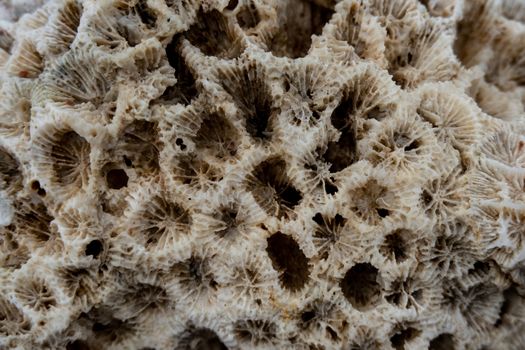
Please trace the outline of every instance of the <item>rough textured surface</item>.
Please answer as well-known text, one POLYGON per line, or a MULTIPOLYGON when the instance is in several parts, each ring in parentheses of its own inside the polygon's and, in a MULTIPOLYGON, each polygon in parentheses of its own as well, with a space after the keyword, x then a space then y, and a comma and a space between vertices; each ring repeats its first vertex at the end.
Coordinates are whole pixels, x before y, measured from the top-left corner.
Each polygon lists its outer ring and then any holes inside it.
POLYGON ((0 9, 0 349, 64 349, 524 349, 525 340, 525 7, 521 1, 461 0, 278 1, 264 0, 57 0, 43 1, 3 0, 0 9))

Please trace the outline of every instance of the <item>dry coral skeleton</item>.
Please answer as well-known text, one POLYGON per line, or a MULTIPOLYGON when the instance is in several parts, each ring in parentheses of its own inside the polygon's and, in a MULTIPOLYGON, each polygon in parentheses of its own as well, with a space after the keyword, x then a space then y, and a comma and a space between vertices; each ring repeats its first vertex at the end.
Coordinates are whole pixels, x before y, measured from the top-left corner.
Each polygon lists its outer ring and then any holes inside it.
POLYGON ((0 349, 525 349, 525 7, 521 0, 0 0, 0 349))

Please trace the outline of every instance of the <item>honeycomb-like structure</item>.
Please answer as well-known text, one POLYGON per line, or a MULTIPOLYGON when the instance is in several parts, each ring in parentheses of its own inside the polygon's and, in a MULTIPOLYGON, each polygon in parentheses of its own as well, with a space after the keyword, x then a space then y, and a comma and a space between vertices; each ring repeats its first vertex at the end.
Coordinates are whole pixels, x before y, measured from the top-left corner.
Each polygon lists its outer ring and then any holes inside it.
POLYGON ((5 0, 0 1, 0 349, 157 349, 272 349, 525 350, 525 4, 519 0, 5 0))

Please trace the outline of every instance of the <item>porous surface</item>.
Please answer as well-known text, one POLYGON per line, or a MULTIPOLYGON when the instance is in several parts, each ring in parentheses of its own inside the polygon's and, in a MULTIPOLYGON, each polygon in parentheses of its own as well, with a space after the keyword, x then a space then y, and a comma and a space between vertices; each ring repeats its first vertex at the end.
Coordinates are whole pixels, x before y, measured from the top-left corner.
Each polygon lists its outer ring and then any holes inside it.
POLYGON ((525 345, 525 8, 522 1, 461 0, 279 0, 48 0, 3 0, 0 9, 0 349, 463 349, 524 349, 525 345))

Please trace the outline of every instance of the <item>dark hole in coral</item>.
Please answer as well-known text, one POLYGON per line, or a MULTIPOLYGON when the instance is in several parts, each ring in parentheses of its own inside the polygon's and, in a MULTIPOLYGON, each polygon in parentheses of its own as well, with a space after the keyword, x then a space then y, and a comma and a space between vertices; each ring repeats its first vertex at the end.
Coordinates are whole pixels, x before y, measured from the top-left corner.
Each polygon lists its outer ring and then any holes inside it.
POLYGON ((172 104, 180 103, 186 105, 190 104, 193 99, 197 96, 198 92, 196 88, 195 79, 190 69, 188 68, 184 59, 179 52, 180 49, 178 43, 179 37, 175 36, 171 43, 167 45, 166 52, 169 63, 175 70, 175 75, 177 82, 174 86, 168 87, 160 98, 160 100, 166 103, 174 103, 172 104))
POLYGON ((92 331, 95 332, 100 332, 106 330, 108 327, 108 325, 97 322, 95 322, 92 327, 92 331))
POLYGON ((325 193, 333 195, 334 194, 338 192, 338 188, 333 184, 333 181, 329 180, 325 180, 324 183, 324 187, 325 193))
POLYGON ((124 155, 123 158, 123 160, 125 164, 127 167, 131 167, 132 166, 132 162, 128 157, 124 155))
POLYGON ((21 173, 19 167, 19 162, 7 151, 0 147, 0 181, 5 182, 9 186, 14 182, 18 181, 21 177, 21 173))
POLYGON ((520 297, 514 287, 513 287, 506 289, 503 294, 504 294, 504 300, 502 304, 501 305, 498 318, 494 325, 496 327, 500 327, 504 321, 504 317, 512 310, 512 300, 515 298, 520 298, 520 297))
POLYGON ((327 258, 332 247, 339 241, 340 237, 340 232, 345 225, 347 220, 339 214, 332 217, 324 217, 318 212, 312 219, 317 225, 313 235, 314 243, 319 250, 318 253, 323 260, 327 258))
POLYGON ((99 240, 93 240, 86 246, 85 251, 85 255, 87 256, 91 256, 95 259, 98 257, 103 250, 103 245, 101 241, 99 240))
POLYGON ((402 148, 405 152, 409 152, 417 150, 421 145, 420 141, 418 140, 412 140, 411 136, 407 135, 403 133, 394 132, 393 138, 394 138, 395 147, 400 149, 402 148))
POLYGON ((397 350, 404 350, 405 348, 406 343, 410 342, 420 334, 421 334, 421 331, 411 327, 404 329, 394 334, 390 339, 393 348, 397 350))
POLYGON ((184 332, 186 333, 180 340, 175 350, 229 350, 226 346, 215 332, 210 329, 206 328, 197 328, 199 329, 194 329, 184 332))
POLYGON ((230 31, 228 27, 228 19, 216 9, 206 13, 200 9, 196 21, 185 34, 186 38, 190 41, 191 44, 197 47, 207 56, 215 56, 223 58, 235 58, 240 52, 235 49, 235 39, 230 31), (213 37, 213 41, 209 39, 213 37))
POLYGON ((126 173, 123 169, 112 169, 107 172, 106 176, 106 180, 107 184, 110 189, 120 189, 127 186, 128 182, 128 177, 126 173))
POLYGON ((315 311, 311 310, 313 311, 306 311, 301 314, 301 320, 306 323, 310 321, 315 318, 316 314, 315 311))
POLYGON ((318 168, 317 164, 313 163, 314 164, 306 164, 304 165, 305 169, 309 170, 314 171, 314 172, 318 170, 318 168))
POLYGON ((351 97, 346 97, 333 112, 331 116, 332 125, 341 133, 337 142, 329 142, 326 151, 323 156, 324 160, 331 164, 330 169, 331 172, 337 172, 342 170, 354 163, 357 159, 357 148, 356 133, 352 114, 353 106, 353 101, 351 97))
POLYGON ((252 138, 263 141, 271 140, 272 132, 271 118, 275 112, 273 106, 273 100, 271 94, 271 90, 267 84, 266 74, 264 68, 255 63, 251 63, 246 66, 239 69, 231 70, 221 70, 219 73, 219 78, 224 89, 233 99, 245 121, 245 128, 252 138))
POLYGON ((71 342, 66 345, 66 350, 90 350, 88 343, 83 340, 78 339, 71 342))
POLYGON ((431 204, 433 200, 433 196, 432 195, 429 191, 425 190, 423 190, 421 197, 423 204, 427 207, 431 204))
POLYGON ((476 262, 475 262, 472 268, 468 270, 468 274, 476 274, 474 273, 482 274, 486 274, 490 271, 491 267, 489 262, 483 261, 478 261, 476 262))
POLYGON ((236 16, 239 26, 245 30, 255 27, 260 21, 260 17, 257 9, 251 0, 247 5, 243 6, 239 11, 236 16))
POLYGON ((131 326, 126 322, 118 319, 100 309, 95 308, 88 314, 84 314, 80 317, 83 317, 88 319, 93 322, 91 329, 95 334, 94 334, 97 339, 103 339, 107 341, 113 342, 119 339, 129 336, 133 330, 131 326))
POLYGON ((296 58, 305 56, 310 48, 312 35, 317 35, 321 34, 323 27, 330 19, 334 11, 328 8, 320 6, 313 2, 298 0, 283 2, 285 4, 279 14, 279 30, 270 43, 270 47, 271 51, 275 56, 296 58))
POLYGON ((452 334, 446 333, 444 333, 440 335, 431 340, 429 346, 429 350, 454 350, 455 348, 455 344, 454 339, 452 334))
POLYGON ((337 333, 334 329, 329 326, 326 326, 325 330, 333 341, 337 341, 339 338, 337 333))
POLYGON ((225 208, 221 210, 220 219, 223 224, 223 228, 215 233, 220 237, 223 238, 234 232, 237 225, 238 225, 237 221, 238 211, 232 208, 225 208))
POLYGON ((232 11, 236 8, 238 4, 238 0, 230 0, 227 6, 226 5, 226 9, 232 11))
POLYGON ((346 96, 342 101, 334 110, 331 115, 330 119, 332 124, 337 130, 341 131, 346 129, 350 129, 352 122, 352 117, 353 117, 352 113, 354 110, 353 100, 351 96, 346 96))
POLYGON ((31 183, 31 189, 35 191, 38 191, 40 189, 40 185, 39 181, 36 181, 36 180, 31 183))
POLYGON ((246 124, 246 128, 249 134, 256 138, 261 139, 269 139, 269 132, 268 128, 269 120, 271 113, 271 108, 268 102, 263 104, 256 105, 253 113, 247 119, 246 124))
POLYGON ((315 223, 321 226, 324 225, 325 222, 323 217, 321 213, 316 213, 312 219, 315 223))
POLYGON ((283 287, 292 291, 297 291, 303 288, 307 282, 310 274, 307 257, 304 254, 295 240, 291 236, 278 232, 267 238, 268 245, 266 250, 272 262, 273 267, 281 273, 280 279, 283 287))
POLYGON ((380 250, 383 255, 388 258, 393 258, 397 262, 401 262, 407 259, 406 249, 408 248, 404 235, 409 233, 407 231, 402 229, 398 229, 386 236, 380 250))
POLYGON ((376 210, 378 215, 382 218, 384 218, 388 216, 389 216, 390 213, 389 210, 382 208, 377 208, 376 210))
POLYGON ((365 310, 373 306, 379 299, 381 292, 381 288, 377 280, 378 278, 378 269, 369 263, 358 263, 348 270, 344 277, 340 282, 340 286, 346 299, 351 303, 354 308, 361 311, 365 310))
POLYGON ((38 190, 37 193, 39 196, 44 197, 46 196, 46 193, 45 189, 42 188, 38 190))
POLYGON ((415 140, 408 145, 404 148, 406 152, 411 152, 409 151, 415 150, 420 147, 419 141, 415 140))
POLYGON ((157 172, 159 169, 159 145, 157 123, 143 120, 136 120, 126 126, 118 148, 126 152, 126 156, 130 159, 141 176, 142 175, 157 172))
POLYGON ((183 139, 181 138, 176 138, 175 143, 180 149, 184 151, 187 147, 184 143, 183 139))
POLYGON ((148 7, 147 2, 147 0, 139 0, 135 8, 142 21, 148 28, 152 28, 156 25, 157 17, 154 11, 148 7))
POLYGON ((286 164, 284 160, 279 158, 274 158, 261 162, 254 170, 253 175, 256 180, 255 188, 250 189, 257 203, 269 214, 281 217, 298 205, 302 198, 301 194, 291 183, 286 174, 286 164))

